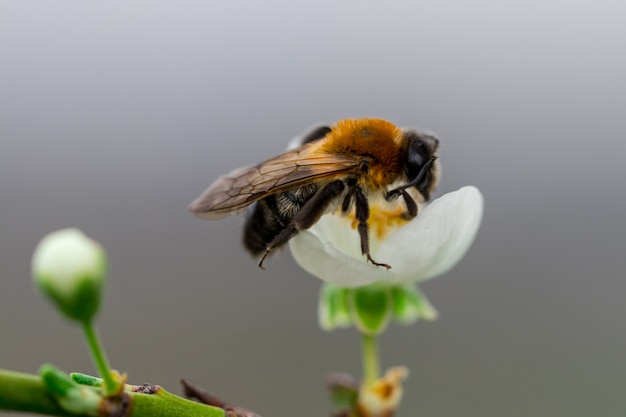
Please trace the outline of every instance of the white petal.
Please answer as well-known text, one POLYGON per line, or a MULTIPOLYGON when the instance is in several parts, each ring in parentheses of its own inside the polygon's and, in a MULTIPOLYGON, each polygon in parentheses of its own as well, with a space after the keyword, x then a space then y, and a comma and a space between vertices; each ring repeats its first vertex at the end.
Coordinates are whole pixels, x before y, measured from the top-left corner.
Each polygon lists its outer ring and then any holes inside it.
POLYGON ((390 277, 391 271, 369 264, 363 260, 352 257, 340 251, 330 243, 325 243, 315 234, 309 231, 303 231, 293 238, 289 243, 292 254, 297 263, 309 273, 329 283, 343 287, 356 287, 370 284, 390 277))
POLYGON ((372 247, 372 255, 377 261, 387 263, 393 266, 391 270, 369 264, 361 254, 358 232, 350 227, 348 221, 337 216, 326 215, 313 227, 308 231, 304 231, 289 241, 291 251, 298 264, 308 272, 327 282, 344 287, 353 287, 365 285, 380 281, 391 284, 426 280, 447 272, 462 258, 473 241, 479 227, 483 210, 483 197, 477 188, 469 186, 447 194, 435 200, 423 209, 416 219, 391 233, 377 248, 372 247))
POLYGON ((32 257, 32 271, 35 279, 51 281, 52 285, 59 294, 66 297, 71 297, 80 285, 83 285, 85 280, 100 281, 104 275, 102 259, 104 255, 102 247, 96 242, 88 237, 81 231, 75 228, 67 228, 50 233, 40 241, 32 257))
POLYGON ((476 187, 468 186, 442 196, 429 204, 415 219, 405 226, 393 232, 380 246, 377 257, 381 259, 392 259, 393 282, 424 281, 446 272, 459 262, 469 248, 474 239, 479 227, 482 218, 483 208, 483 196, 476 187))

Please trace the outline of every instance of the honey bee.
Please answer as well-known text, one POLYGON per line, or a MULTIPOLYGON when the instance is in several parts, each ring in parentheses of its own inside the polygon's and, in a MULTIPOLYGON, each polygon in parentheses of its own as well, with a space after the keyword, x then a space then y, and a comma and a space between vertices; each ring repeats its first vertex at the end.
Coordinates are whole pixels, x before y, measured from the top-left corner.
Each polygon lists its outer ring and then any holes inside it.
POLYGON ((377 262, 370 256, 369 230, 370 202, 375 201, 389 205, 403 205, 402 216, 407 221, 418 215, 418 204, 428 201, 439 180, 440 168, 437 153, 440 141, 433 135, 398 127, 383 119, 366 118, 341 120, 331 127, 319 126, 301 137, 297 147, 254 166, 237 169, 219 178, 197 199, 188 208, 199 218, 213 219, 238 214, 254 203, 246 220, 243 236, 243 244, 253 256, 261 256, 259 267, 263 268, 263 262, 273 250, 285 244, 300 231, 310 228, 325 214, 340 211, 344 214, 352 214, 357 224, 362 254, 371 264, 389 269, 390 265, 377 262), (404 203, 398 203, 401 196, 404 203))

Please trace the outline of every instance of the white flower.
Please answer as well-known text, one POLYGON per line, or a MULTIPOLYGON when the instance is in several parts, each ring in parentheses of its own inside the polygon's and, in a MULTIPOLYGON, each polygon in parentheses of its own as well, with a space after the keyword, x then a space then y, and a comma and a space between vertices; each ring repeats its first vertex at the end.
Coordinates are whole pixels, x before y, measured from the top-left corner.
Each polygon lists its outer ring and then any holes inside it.
POLYGON ((359 234, 351 225, 351 220, 339 215, 325 215, 309 230, 301 232, 289 242, 291 251, 296 261, 303 269, 329 283, 343 287, 356 287, 378 282, 393 285, 411 282, 421 282, 442 274, 448 271, 461 260, 473 241, 480 225, 483 211, 483 196, 476 187, 466 186, 454 192, 449 193, 435 200, 421 210, 416 218, 400 227, 384 226, 386 230, 382 237, 370 231, 370 244, 372 259, 391 265, 391 269, 375 266, 367 262, 360 252, 359 234))
POLYGON ((41 240, 32 256, 32 273, 36 284, 61 310, 67 317, 78 320, 88 320, 96 313, 99 307, 102 289, 106 271, 106 254, 99 244, 85 235, 79 229, 69 228, 50 233, 41 240))

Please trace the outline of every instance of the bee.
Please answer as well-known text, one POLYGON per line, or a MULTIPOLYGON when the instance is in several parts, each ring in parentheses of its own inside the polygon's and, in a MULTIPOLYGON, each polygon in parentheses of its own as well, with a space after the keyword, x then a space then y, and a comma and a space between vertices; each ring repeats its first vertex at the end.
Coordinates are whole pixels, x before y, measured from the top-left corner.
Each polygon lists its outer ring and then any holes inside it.
POLYGON ((299 232, 311 228, 325 213, 339 212, 353 215, 360 238, 361 253, 371 264, 389 269, 390 265, 375 261, 370 254, 369 232, 370 202, 374 201, 389 205, 402 206, 402 217, 407 221, 418 215, 418 204, 428 201, 439 180, 440 166, 437 154, 440 142, 434 135, 400 128, 385 120, 372 118, 340 120, 332 126, 317 126, 299 139, 297 147, 254 166, 237 169, 219 178, 197 199, 188 207, 198 218, 217 219, 230 215, 238 214, 254 203, 245 222, 243 237, 244 246, 254 256, 261 256, 259 267, 264 269, 263 262, 273 250, 284 245, 299 232))

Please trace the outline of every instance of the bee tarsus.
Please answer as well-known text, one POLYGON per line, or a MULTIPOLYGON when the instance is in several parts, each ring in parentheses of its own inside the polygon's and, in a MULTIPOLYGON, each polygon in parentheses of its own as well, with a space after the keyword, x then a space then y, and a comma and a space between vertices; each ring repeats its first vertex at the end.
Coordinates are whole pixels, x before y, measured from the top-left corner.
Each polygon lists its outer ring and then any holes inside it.
POLYGON ((368 221, 370 212, 369 209, 369 204, 366 196, 360 187, 356 186, 353 189, 353 193, 355 200, 355 218, 358 222, 357 228, 360 236, 361 250, 362 254, 366 257, 369 262, 376 266, 386 267, 386 269, 390 269, 392 267, 387 264, 377 262, 373 260, 370 253, 369 240, 369 230, 367 221, 368 221))
POLYGON ((403 218, 406 220, 410 220, 416 217, 418 213, 418 207, 415 201, 406 191, 407 190, 402 190, 402 196, 404 200, 406 208, 407 208, 407 212, 403 213, 403 218))

